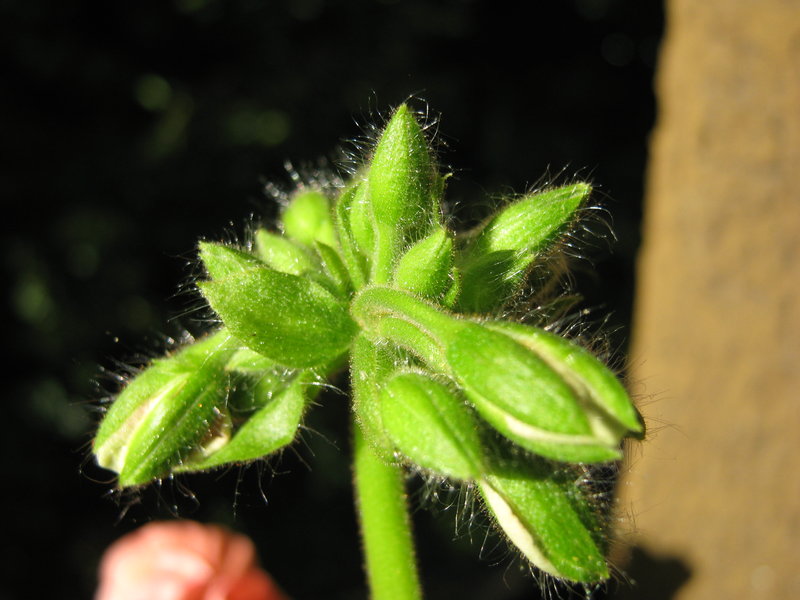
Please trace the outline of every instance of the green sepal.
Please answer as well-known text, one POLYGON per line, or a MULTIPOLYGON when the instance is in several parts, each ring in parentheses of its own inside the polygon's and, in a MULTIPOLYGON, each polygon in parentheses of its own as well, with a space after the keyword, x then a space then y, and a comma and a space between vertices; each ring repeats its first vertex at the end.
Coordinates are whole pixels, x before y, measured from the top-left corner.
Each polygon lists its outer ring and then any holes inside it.
POLYGON ((320 266, 318 261, 311 251, 282 236, 260 228, 255 235, 255 247, 257 256, 267 265, 274 270, 295 275, 301 275, 319 270, 320 266))
POLYGON ((314 247, 321 259, 322 266, 328 279, 333 283, 338 293, 344 297, 349 296, 353 290, 353 285, 348 270, 339 254, 330 246, 321 242, 315 242, 314 247))
POLYGON ((604 444, 589 436, 579 436, 561 437, 528 428, 521 423, 515 423, 509 426, 507 416, 502 414, 491 414, 493 408, 489 407, 482 412, 482 416, 509 440, 524 448, 541 456, 554 460, 572 463, 600 463, 616 461, 620 460, 623 456, 621 448, 604 444))
POLYGON ((224 367, 235 350, 228 332, 222 331, 183 349, 173 356, 154 360, 152 364, 129 383, 109 409, 95 437, 94 452, 99 465, 117 472, 120 487, 140 485, 166 475, 190 455, 200 449, 212 450, 227 442, 231 425, 226 406, 228 376, 224 367))
POLYGON ((304 245, 311 246, 317 241, 331 246, 335 245, 335 234, 329 199, 321 192, 314 189, 303 189, 293 196, 280 217, 283 230, 288 237, 304 245))
MULTIPOLYGON (((269 267, 273 270, 303 276, 314 281, 336 296, 347 296, 348 288, 333 276, 340 277, 339 272, 331 275, 313 251, 302 247, 287 239, 261 229, 256 234, 255 249, 259 256, 218 243, 204 242, 199 243, 201 259, 211 279, 222 279, 233 273, 253 268, 269 267)), ((327 254, 329 263, 337 257, 327 254)))
POLYGON ((248 418, 257 410, 262 407, 275 396, 283 391, 297 377, 297 370, 287 368, 248 348, 240 348, 227 363, 225 367, 232 377, 228 401, 228 409, 235 422, 248 418))
POLYGON ((375 240, 375 235, 371 202, 368 181, 364 180, 354 188, 354 194, 353 199, 349 207, 349 224, 352 237, 359 251, 366 256, 372 256, 375 240))
MULTIPOLYGON (((240 426, 228 443, 215 452, 204 456, 197 456, 181 465, 177 470, 186 471, 196 471, 231 463, 239 463, 264 457, 291 443, 296 437, 307 402, 307 391, 314 375, 307 371, 302 371, 294 376, 281 390, 270 398, 263 399, 265 403, 240 426)), ((254 390, 259 391, 259 385, 254 390)))
POLYGON ((470 323, 461 330, 447 347, 446 356, 452 374, 482 417, 504 436, 527 449, 552 459, 573 462, 603 462, 620 458, 619 437, 610 437, 603 431, 594 430, 590 421, 596 411, 588 410, 568 381, 535 353, 509 336, 475 323, 470 323))
POLYGON ((508 250, 537 254, 547 249, 573 220, 576 212, 591 192, 591 186, 586 183, 577 183, 531 194, 511 203, 490 219, 478 232, 466 256, 467 260, 495 251, 508 250))
POLYGON ((356 330, 356 325, 350 318, 344 305, 324 287, 309 279, 261 267, 230 274, 226 278, 198 283, 200 291, 234 336, 246 346, 284 366, 298 368, 312 367, 329 362, 348 349, 356 330))
POLYGON ((454 375, 481 412, 482 405, 490 405, 502 412, 544 431, 572 435, 587 434, 591 431, 572 391, 559 375, 533 353, 507 336, 491 330, 477 323, 470 323, 461 329, 446 350, 447 359, 454 375))
POLYGON ((459 395, 443 384, 426 375, 418 373, 407 372, 394 375, 383 387, 380 402, 380 408, 383 427, 400 453, 421 467, 442 475, 464 481, 476 479, 483 472, 481 443, 475 418, 459 395))
POLYGON ((222 244, 209 242, 199 242, 199 256, 208 274, 211 279, 222 279, 230 275, 252 268, 259 268, 264 266, 263 261, 251 254, 222 244))
POLYGON ((608 443, 616 444, 628 433, 639 434, 643 432, 642 420, 627 392, 617 377, 597 358, 587 350, 577 344, 557 335, 538 328, 510 322, 486 322, 487 327, 505 333, 534 352, 562 377, 578 395, 589 418, 593 429, 598 437, 608 436, 608 443))
POLYGON ((449 273, 450 284, 441 301, 442 305, 449 310, 453 310, 457 303, 461 291, 462 277, 460 269, 454 266, 449 273))
POLYGON ((606 580, 609 576, 602 543, 605 533, 594 508, 582 490, 574 484, 578 474, 556 469, 551 463, 531 457, 525 461, 507 453, 501 453, 493 457, 486 476, 477 482, 487 507, 506 536, 534 566, 556 577, 578 583, 591 584, 606 580))
POLYGON ((424 297, 435 299, 442 297, 453 284, 450 274, 453 264, 453 241, 444 228, 438 228, 429 235, 408 248, 396 265, 392 281, 393 285, 424 297))
MULTIPOLYGON (((235 423, 248 418, 255 411, 262 407, 296 381, 298 377, 317 383, 323 378, 334 374, 339 371, 345 362, 343 355, 332 362, 305 372, 283 366, 248 348, 244 347, 237 350, 224 367, 232 376, 228 402, 228 408, 235 423)), ((321 386, 310 386, 306 395, 309 400, 316 396, 321 386)))
POLYGON ((228 410, 235 425, 248 418, 256 411, 263 407, 273 398, 284 390, 295 378, 297 371, 276 365, 271 369, 257 373, 233 372, 230 391, 228 398, 228 410))
POLYGON ((356 201, 360 190, 365 184, 357 184, 346 188, 342 191, 335 205, 335 227, 342 259, 347 269, 354 287, 359 288, 366 282, 369 270, 369 264, 367 258, 361 251, 351 228, 351 209, 356 201))
POLYGON ((587 183, 576 183, 529 195, 510 204, 492 217, 475 232, 470 234, 467 246, 461 254, 459 264, 463 272, 462 291, 458 306, 461 311, 482 313, 500 308, 518 292, 532 263, 558 240, 574 220, 577 211, 592 191, 587 183))

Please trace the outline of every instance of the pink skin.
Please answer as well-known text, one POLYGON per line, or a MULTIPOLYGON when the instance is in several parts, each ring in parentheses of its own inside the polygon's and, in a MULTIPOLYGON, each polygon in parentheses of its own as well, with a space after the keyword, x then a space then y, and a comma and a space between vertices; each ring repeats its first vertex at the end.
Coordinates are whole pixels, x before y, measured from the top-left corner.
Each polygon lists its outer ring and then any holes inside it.
POLYGON ((190 521, 152 522, 118 540, 106 551, 100 566, 100 584, 94 600, 288 600, 269 576, 257 566, 254 546, 248 538, 218 526, 206 525, 190 521))

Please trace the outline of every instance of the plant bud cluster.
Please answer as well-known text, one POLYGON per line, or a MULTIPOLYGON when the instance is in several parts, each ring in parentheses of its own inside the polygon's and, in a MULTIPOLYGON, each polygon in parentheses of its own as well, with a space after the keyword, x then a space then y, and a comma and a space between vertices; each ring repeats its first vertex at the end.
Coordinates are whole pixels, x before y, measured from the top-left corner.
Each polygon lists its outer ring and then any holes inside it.
POLYGON ((546 330, 493 317, 525 290, 526 276, 541 259, 554 251, 573 225, 592 188, 581 182, 512 199, 471 232, 455 233, 441 216, 446 176, 441 176, 423 129, 407 105, 397 108, 367 159, 339 191, 300 188, 282 212, 279 233, 258 229, 248 252, 216 243, 201 243, 199 255, 208 277, 197 286, 222 323, 220 330, 169 357, 157 360, 127 386, 107 413, 94 442, 98 464, 119 473, 119 486, 139 485, 175 471, 198 470, 257 459, 292 442, 320 379, 334 376, 346 364, 350 369, 353 411, 371 450, 387 461, 401 460, 478 489, 497 525, 528 560, 547 573, 575 582, 591 583, 607 578, 601 514, 568 474, 568 465, 619 460, 622 439, 642 434, 641 419, 617 377, 586 349, 546 330))

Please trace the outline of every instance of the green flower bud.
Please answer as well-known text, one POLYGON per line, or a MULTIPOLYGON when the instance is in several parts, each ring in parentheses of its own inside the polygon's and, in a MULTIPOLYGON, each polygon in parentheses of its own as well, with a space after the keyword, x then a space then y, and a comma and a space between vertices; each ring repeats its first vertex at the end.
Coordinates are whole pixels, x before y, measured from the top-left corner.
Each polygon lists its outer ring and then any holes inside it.
POLYGON ((502 322, 479 324, 450 314, 405 292, 384 287, 368 287, 361 291, 351 302, 351 313, 366 334, 378 340, 387 339, 417 355, 432 369, 452 377, 462 388, 481 416, 507 438, 532 451, 552 459, 573 462, 602 462, 621 458, 620 443, 625 435, 642 431, 636 412, 617 379, 598 361, 575 345, 530 327, 502 322))
POLYGON ((509 322, 487 322, 486 327, 505 333, 534 352, 565 380, 578 396, 584 411, 588 416, 595 435, 615 445, 626 434, 643 434, 643 425, 639 414, 618 378, 597 358, 581 346, 559 336, 540 329, 509 322))
POLYGON ((415 244, 411 246, 399 260, 395 269, 393 279, 393 285, 425 297, 436 299, 444 295, 452 285, 451 273, 453 262, 453 242, 444 228, 439 228, 415 244))
MULTIPOLYGON (((347 350, 357 329, 342 302, 323 286, 308 278, 275 271, 264 266, 246 268, 237 272, 231 272, 222 278, 198 284, 199 289, 232 334, 248 347, 284 366, 296 368, 319 366, 331 361, 347 350)), ((225 255, 223 247, 215 247, 213 264, 205 263, 212 277, 217 270, 218 255, 225 255)), ((201 254, 204 263, 210 254, 201 254)), ((231 263, 239 256, 231 253, 231 263)))
POLYGON ((492 461, 487 476, 478 481, 480 492, 497 523, 508 538, 534 566, 556 577, 579 583, 596 583, 607 579, 609 575, 602 546, 603 532, 596 515, 588 500, 569 478, 569 473, 560 473, 543 461, 533 460, 524 461, 506 456, 492 461))
POLYGON ((601 462, 621 458, 619 444, 628 429, 617 426, 617 421, 597 409, 583 387, 572 387, 581 376, 564 373, 571 368, 565 364, 560 371, 555 369, 536 352, 507 334, 475 323, 462 329, 446 349, 447 360, 454 376, 478 411, 491 425, 509 439, 534 452, 552 459, 573 462, 601 462))
POLYGON ((460 310, 466 312, 487 312, 502 306, 518 292, 532 263, 554 243, 574 219, 576 212, 591 192, 591 187, 583 182, 529 195, 513 202, 487 221, 477 232, 472 234, 472 239, 462 254, 459 263, 463 273, 462 289, 458 304, 460 310))
POLYGON ((568 224, 574 219, 575 211, 580 207, 591 192, 591 185, 584 183, 575 183, 526 196, 508 205, 486 223, 477 234, 467 256, 468 260, 480 255, 503 250, 519 251, 535 255, 547 249, 568 224))
POLYGON ((335 245, 334 227, 328 198, 318 190, 310 189, 305 189, 294 195, 281 216, 282 229, 288 237, 302 244, 311 246, 317 241, 331 246, 335 245))
POLYGON ((366 282, 370 264, 361 249, 360 240, 355 234, 351 222, 352 210, 359 199, 364 184, 358 184, 344 189, 337 200, 335 207, 335 226, 342 259, 349 273, 351 281, 356 288, 360 287, 366 282))
POLYGON ((377 224, 399 231, 401 240, 405 231, 425 229, 438 210, 438 205, 431 199, 431 188, 434 183, 435 169, 424 133, 406 104, 397 108, 378 141, 368 172, 369 190, 373 215, 377 224))
POLYGON ((319 369, 309 370, 290 370, 247 348, 239 348, 228 361, 225 367, 232 379, 228 400, 228 407, 234 426, 230 441, 216 450, 186 461, 174 470, 179 471, 197 471, 232 463, 240 463, 264 457, 288 445, 296 438, 304 412, 320 391, 321 374, 337 372, 341 367, 341 361, 336 361, 319 369))
POLYGON ((439 205, 440 199, 432 193, 439 185, 435 167, 422 129, 407 106, 402 104, 395 112, 378 141, 368 171, 369 200, 373 216, 375 237, 371 280, 377 283, 384 283, 389 280, 399 248, 422 237, 438 220, 439 205))
POLYGON ((177 466, 193 457, 210 454, 228 442, 231 426, 226 404, 228 377, 224 367, 234 350, 228 333, 223 331, 190 346, 172 356, 157 360, 130 382, 111 406, 99 428, 94 443, 94 454, 99 465, 118 473, 119 485, 123 487, 143 484, 166 475, 177 466))
POLYGON ((478 434, 477 424, 472 414, 461 398, 446 386, 425 375, 417 373, 402 373, 391 378, 383 388, 380 405, 383 426, 398 450, 416 464, 442 475, 461 480, 474 480, 483 472, 481 443, 478 434))

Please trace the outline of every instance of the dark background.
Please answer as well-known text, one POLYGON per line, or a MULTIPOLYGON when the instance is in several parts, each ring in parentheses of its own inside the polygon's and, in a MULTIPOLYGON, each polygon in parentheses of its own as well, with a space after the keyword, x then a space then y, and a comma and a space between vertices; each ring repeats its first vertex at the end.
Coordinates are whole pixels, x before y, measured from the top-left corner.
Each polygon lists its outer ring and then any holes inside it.
MULTIPOLYGON (((188 282, 197 238, 226 239, 241 234, 251 214, 270 220, 276 206, 264 193, 264 182, 290 185, 283 161, 313 170, 326 158, 330 169, 342 141, 355 139, 406 98, 438 118, 443 162, 454 171, 447 197, 466 212, 502 192, 520 192, 544 179, 590 178, 600 190, 596 198, 609 209, 619 241, 610 252, 604 242, 591 252, 596 272, 583 260, 577 283, 598 315, 611 312, 612 344, 623 350, 628 334, 647 142, 655 112, 652 83, 663 19, 661 2, 628 0, 572 0, 506 4, 489 0, 409 1, 237 0, 165 0, 130 3, 0 1, 0 190, 4 207, 2 253, 6 430, 2 438, 4 515, 3 598, 90 598, 100 553, 114 539, 146 521, 175 516, 225 523, 255 537, 265 566, 294 598, 365 598, 349 483, 346 401, 327 396, 310 416, 303 443, 269 465, 182 478, 136 494, 114 495, 109 475, 93 466, 87 454, 100 399, 115 389, 114 372, 162 351, 167 337, 199 329, 186 310, 197 302, 178 288, 188 282)), ((445 498, 435 510, 415 513, 422 571, 430 598, 537 598, 536 586, 499 543, 485 540, 483 524, 462 528, 455 544, 453 518, 445 498)))

